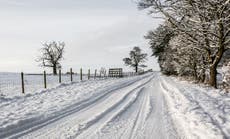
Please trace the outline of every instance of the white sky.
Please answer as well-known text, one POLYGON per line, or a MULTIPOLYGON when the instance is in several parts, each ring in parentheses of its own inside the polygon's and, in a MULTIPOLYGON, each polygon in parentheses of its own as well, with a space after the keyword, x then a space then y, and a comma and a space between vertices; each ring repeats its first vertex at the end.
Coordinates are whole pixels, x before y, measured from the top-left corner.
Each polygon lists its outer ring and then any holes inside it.
MULTIPOLYGON (((139 46, 146 52, 151 53, 147 41, 142 37, 150 30, 157 27, 160 22, 159 20, 151 18, 146 12, 138 10, 136 3, 131 0, 0 0, 0 51, 0 72, 18 72, 22 71, 27 72, 41 72, 44 68, 39 67, 37 62, 34 61, 39 54, 39 50, 42 46, 42 43, 54 40, 57 41, 64 41, 66 44, 65 55, 64 53, 65 60, 62 61, 63 69, 65 71, 71 67, 77 71, 80 67, 93 69, 103 67, 121 67, 127 70, 129 69, 124 66, 122 59, 128 55, 130 50, 135 46, 139 46)), ((157 70, 159 69, 158 65, 153 57, 150 57, 147 63, 148 67, 157 70)))

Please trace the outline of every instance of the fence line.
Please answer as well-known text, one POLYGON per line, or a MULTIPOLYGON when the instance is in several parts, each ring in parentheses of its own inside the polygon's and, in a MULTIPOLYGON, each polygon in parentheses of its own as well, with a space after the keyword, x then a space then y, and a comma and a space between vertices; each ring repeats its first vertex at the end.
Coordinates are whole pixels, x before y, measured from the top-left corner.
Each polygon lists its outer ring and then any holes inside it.
MULTIPOLYGON (((45 89, 50 88, 56 85, 58 85, 58 83, 70 82, 77 81, 82 81, 88 79, 88 80, 93 79, 101 78, 105 78, 109 77, 109 72, 105 71, 103 73, 97 71, 99 70, 95 69, 94 73, 91 74, 91 70, 89 68, 87 73, 83 75, 83 70, 84 69, 80 68, 80 74, 74 73, 72 68, 65 74, 63 74, 61 70, 58 71, 58 75, 47 74, 44 70, 42 74, 26 74, 22 72, 20 74, 16 73, 9 73, 3 74, 5 73, 0 73, 0 95, 4 95, 5 96, 9 94, 7 93, 17 93, 21 92, 21 93, 25 94, 28 92, 32 92, 41 89, 45 89)), ((123 77, 140 75, 139 74, 132 72, 123 72, 123 77)))

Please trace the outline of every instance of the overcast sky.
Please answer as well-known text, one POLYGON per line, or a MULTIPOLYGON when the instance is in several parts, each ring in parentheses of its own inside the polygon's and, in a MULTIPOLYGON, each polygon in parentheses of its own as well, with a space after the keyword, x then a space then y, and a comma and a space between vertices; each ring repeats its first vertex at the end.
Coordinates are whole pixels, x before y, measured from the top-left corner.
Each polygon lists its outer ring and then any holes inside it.
MULTIPOLYGON (((146 53, 152 54, 146 41, 143 37, 147 31, 157 27, 160 22, 156 19, 151 18, 145 11, 139 11, 135 2, 131 0, 0 0, 0 55, 0 71, 17 72, 23 71, 26 72, 39 72, 43 70, 35 60, 38 55, 43 42, 56 41, 64 41, 66 44, 65 55, 64 53, 65 60, 62 61, 64 71, 72 67, 78 70, 80 67, 93 69, 103 67, 121 67, 126 69, 123 63, 122 59, 127 56, 130 50, 135 46, 140 46, 146 53)), ((155 70, 159 70, 158 65, 153 57, 149 57, 148 68, 152 68, 155 70)))

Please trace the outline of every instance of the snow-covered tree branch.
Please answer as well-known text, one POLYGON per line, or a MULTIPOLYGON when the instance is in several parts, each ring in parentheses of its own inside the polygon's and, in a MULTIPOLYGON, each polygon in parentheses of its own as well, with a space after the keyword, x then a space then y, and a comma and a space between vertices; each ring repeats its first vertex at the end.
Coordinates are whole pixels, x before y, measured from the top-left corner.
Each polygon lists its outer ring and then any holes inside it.
POLYGON ((205 63, 205 66, 209 72, 209 84, 216 88, 217 86, 217 68, 226 50, 229 49, 229 42, 230 35, 229 31, 230 25, 230 0, 169 0, 140 0, 138 5, 140 9, 148 9, 150 12, 150 14, 159 13, 163 15, 169 25, 168 25, 174 33, 180 35, 186 41, 192 44, 185 46, 188 47, 202 50, 201 57, 207 58, 207 63, 205 63))

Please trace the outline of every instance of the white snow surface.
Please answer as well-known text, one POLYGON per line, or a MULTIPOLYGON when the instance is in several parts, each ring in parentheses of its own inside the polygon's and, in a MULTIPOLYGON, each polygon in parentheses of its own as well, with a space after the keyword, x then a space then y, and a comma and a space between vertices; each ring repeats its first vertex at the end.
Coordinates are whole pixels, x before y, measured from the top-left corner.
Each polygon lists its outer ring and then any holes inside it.
POLYGON ((166 101, 169 107, 169 111, 172 118, 175 124, 178 128, 177 129, 178 132, 183 132, 184 138, 188 138, 217 139, 230 139, 230 94, 220 93, 220 90, 216 90, 206 87, 202 87, 198 85, 192 84, 187 83, 189 82, 184 81, 180 81, 175 78, 165 77, 161 77, 161 87, 165 95, 166 101))
POLYGON ((227 94, 220 94, 211 89, 201 87, 177 80, 173 78, 163 76, 157 72, 138 76, 116 79, 111 78, 99 80, 92 80, 80 82, 61 84, 53 88, 34 93, 32 93, 22 96, 9 97, 3 96, 0 99, 0 138, 42 138, 40 139, 53 138, 100 139, 166 139, 194 138, 215 139, 230 138, 230 96, 227 94))

